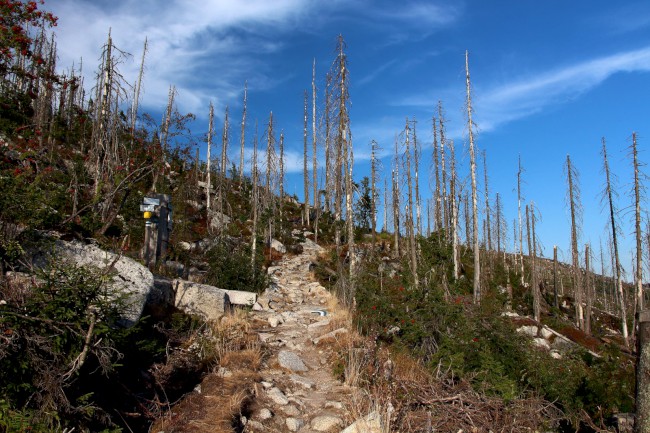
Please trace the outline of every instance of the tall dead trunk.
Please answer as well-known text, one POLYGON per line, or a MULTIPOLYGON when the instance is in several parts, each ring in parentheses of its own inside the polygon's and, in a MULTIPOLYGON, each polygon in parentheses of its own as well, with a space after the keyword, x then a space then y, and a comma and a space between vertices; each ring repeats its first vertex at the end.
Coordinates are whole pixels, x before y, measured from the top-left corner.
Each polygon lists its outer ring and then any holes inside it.
POLYGON ((531 203, 531 209, 530 207, 531 217, 532 241, 531 273, 531 281, 533 297, 533 305, 534 317, 537 322, 540 322, 541 318, 541 298, 540 289, 538 281, 537 266, 536 260, 537 256, 537 248, 535 224, 536 220, 534 203, 531 203))
POLYGON ((643 284, 643 257, 642 238, 643 234, 641 228, 641 201, 640 164, 638 159, 637 138, 636 132, 632 132, 632 144, 630 149, 633 159, 634 181, 635 223, 636 255, 635 275, 636 297, 637 312, 645 309, 644 303, 643 284))
POLYGON ((584 322, 585 320, 584 330, 586 334, 591 334, 591 321, 593 301, 593 285, 591 269, 591 252, 589 244, 585 244, 585 276, 584 289, 586 304, 585 315, 584 322))
POLYGON ((417 140, 416 129, 416 121, 417 120, 413 119, 413 140, 414 170, 415 192, 415 199, 416 221, 417 234, 420 235, 422 234, 422 220, 421 201, 419 185, 419 175, 420 155, 419 144, 417 140))
POLYGON ((553 273, 554 295, 554 305, 557 310, 559 308, 558 285, 558 266, 557 249, 557 245, 554 245, 553 250, 553 273))
POLYGON ((486 226, 486 250, 491 252, 492 248, 491 224, 490 219, 491 211, 489 201, 488 175, 487 166, 486 151, 484 149, 482 153, 483 159, 484 182, 485 196, 485 204, 486 226))
POLYGON ((144 73, 145 58, 148 46, 148 41, 146 37, 145 40, 144 45, 138 77, 138 78, 134 87, 134 101, 132 106, 131 121, 131 129, 132 145, 134 140, 137 117, 139 103, 139 96, 140 98, 142 80, 144 73))
POLYGON ((417 261, 417 248, 415 238, 415 230, 413 218, 414 207, 412 177, 411 156, 410 130, 408 118, 406 119, 405 136, 405 144, 406 150, 405 154, 406 164, 406 168, 405 172, 407 179, 407 195, 408 199, 405 222, 409 238, 410 264, 414 284, 414 288, 418 288, 417 261))
POLYGON ((449 225, 450 213, 448 207, 447 184, 447 175, 445 161, 445 152, 446 138, 445 121, 441 101, 438 101, 438 113, 440 140, 440 157, 441 167, 442 189, 441 193, 442 205, 443 228, 447 239, 449 235, 449 225))
POLYGON ((309 188, 308 156, 308 94, 306 90, 304 92, 304 113, 303 136, 303 179, 304 189, 303 212, 303 223, 308 226, 310 225, 309 188))
POLYGON ((260 199, 259 188, 259 173, 257 164, 258 130, 257 122, 256 120, 255 129, 255 133, 253 141, 253 152, 251 164, 252 196, 252 222, 251 245, 251 266, 254 271, 255 268, 255 263, 257 243, 257 229, 259 214, 259 203, 260 199))
POLYGON ((376 203, 378 195, 376 187, 377 177, 378 173, 377 172, 378 167, 377 166, 377 155, 378 145, 376 141, 372 139, 371 146, 371 213, 372 235, 372 243, 373 247, 372 250, 374 254, 376 244, 376 240, 377 212, 377 208, 376 203))
POLYGON ((473 214, 472 218, 473 224, 474 276, 473 282, 474 300, 476 304, 480 304, 481 298, 480 271, 480 256, 478 232, 478 217, 477 194, 476 165, 475 147, 474 140, 472 114, 471 91, 471 86, 469 68, 468 51, 466 51, 465 56, 466 82, 466 89, 467 99, 466 101, 469 142, 470 165, 472 196, 472 204, 473 214))
POLYGON ((435 115, 432 119, 433 135, 433 168, 435 175, 434 204, 434 217, 435 221, 434 226, 434 231, 439 232, 442 227, 441 190, 440 169, 440 154, 438 144, 437 119, 436 121, 435 115))
POLYGON ((318 165, 317 161, 318 157, 317 150, 317 140, 316 117, 316 62, 314 58, 313 62, 312 73, 312 171, 313 201, 313 205, 315 212, 315 217, 313 226, 314 228, 314 239, 317 243, 318 237, 318 224, 320 216, 320 196, 318 188, 318 165))
POLYGON ((519 155, 518 161, 517 184, 518 208, 518 223, 519 230, 518 234, 519 240, 519 251, 518 249, 520 264, 520 282, 522 286, 524 283, 524 274, 523 251, 523 236, 522 215, 521 211, 522 193, 522 181, 521 177, 523 172, 521 161, 521 155, 519 155))
POLYGON ((616 280, 617 295, 619 302, 621 317, 621 327, 624 340, 628 344, 627 313, 622 281, 622 270, 619 257, 617 232, 618 230, 618 224, 615 217, 618 211, 613 200, 617 190, 612 185, 614 179, 610 172, 607 157, 606 143, 604 137, 602 139, 602 148, 603 162, 606 179, 606 184, 603 199, 607 199, 609 207, 610 224, 612 237, 611 238, 612 243, 614 267, 614 272, 616 280))
MULTIPOLYGON (((210 217, 211 215, 211 169, 212 171, 211 162, 211 152, 213 136, 214 132, 213 128, 214 114, 214 107, 211 101, 210 103, 209 110, 209 120, 207 140, 206 170, 206 203, 207 223, 207 227, 210 231, 211 225, 210 217)), ((224 218, 221 215, 220 218, 224 218)))
POLYGON ((578 172, 571 164, 570 156, 567 154, 566 165, 566 169, 568 189, 568 195, 571 219, 571 243, 572 265, 574 294, 576 317, 576 325, 584 331, 583 293, 581 281, 581 272, 579 262, 578 239, 580 227, 580 192, 577 181, 578 172))
POLYGON ((226 105, 224 120, 223 133, 222 138, 221 161, 221 173, 222 181, 226 179, 227 175, 227 155, 229 143, 230 130, 229 119, 229 109, 226 105))
POLYGON ((450 230, 452 238, 453 273, 455 281, 460 277, 460 255, 458 237, 458 202, 456 198, 457 181, 456 168, 455 146, 453 140, 449 140, 450 160, 450 190, 449 192, 451 201, 450 205, 451 213, 451 225, 450 230))
POLYGON ((246 126, 247 106, 247 80, 245 83, 243 101, 243 105, 241 125, 240 138, 240 150, 239 173, 239 179, 240 185, 243 185, 244 173, 244 165, 245 143, 245 130, 246 126))

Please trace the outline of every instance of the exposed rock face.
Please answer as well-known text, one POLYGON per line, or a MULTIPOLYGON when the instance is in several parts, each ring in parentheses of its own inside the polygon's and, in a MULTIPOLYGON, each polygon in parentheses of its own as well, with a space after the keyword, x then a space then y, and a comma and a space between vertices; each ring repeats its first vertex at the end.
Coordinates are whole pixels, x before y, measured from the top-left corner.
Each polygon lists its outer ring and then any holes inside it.
POLYGON ((334 431, 336 428, 338 432, 338 429, 343 423, 341 419, 337 417, 330 415, 325 415, 321 416, 318 416, 312 419, 310 424, 312 429, 321 432, 325 432, 334 431))
POLYGON ((175 306, 180 309, 193 314, 197 314, 203 317, 207 320, 217 320, 229 311, 231 307, 227 291, 208 285, 195 283, 177 279, 173 283, 175 294, 175 306))
POLYGON ((229 298, 230 304, 234 305, 247 306, 252 306, 256 303, 257 299, 257 294, 253 292, 242 291, 234 290, 225 290, 229 298))
POLYGON ((121 324, 127 327, 133 326, 140 317, 149 296, 154 287, 154 278, 151 272, 144 266, 132 259, 106 251, 93 244, 85 244, 75 241, 69 242, 57 240, 55 244, 56 253, 65 260, 78 266, 93 266, 103 271, 110 266, 114 275, 112 279, 112 288, 117 296, 125 295, 126 301, 126 309, 122 315, 121 324))
POLYGON ((212 229, 219 230, 227 227, 227 225, 231 223, 231 218, 227 215, 220 212, 211 210, 210 212, 211 216, 210 225, 212 229))

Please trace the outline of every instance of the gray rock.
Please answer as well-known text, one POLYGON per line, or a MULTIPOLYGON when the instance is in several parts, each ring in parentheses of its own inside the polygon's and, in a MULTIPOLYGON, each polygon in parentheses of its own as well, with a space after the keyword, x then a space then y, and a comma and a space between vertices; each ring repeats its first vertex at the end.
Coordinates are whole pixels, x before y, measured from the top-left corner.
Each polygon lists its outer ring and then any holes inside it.
POLYGON ((230 305, 229 298, 226 291, 213 286, 176 279, 173 282, 176 294, 175 299, 175 306, 180 309, 192 314, 197 314, 203 317, 207 320, 216 320, 230 311, 230 305))
POLYGON ((278 353, 278 361, 281 367, 286 368, 292 371, 303 372, 308 370, 308 369, 300 357, 293 352, 283 350, 278 353))
POLYGON ((304 250, 309 250, 318 252, 323 251, 323 248, 316 243, 309 239, 307 239, 302 243, 304 250))
POLYGON ((251 306, 255 304, 257 300, 257 294, 253 292, 233 290, 226 290, 231 305, 251 306))
POLYGON ((289 404, 289 401, 285 394, 279 389, 279 388, 275 387, 268 390, 267 393, 268 396, 275 404, 283 406, 289 404))
POLYGON ((340 432, 342 433, 381 433, 381 421, 380 416, 378 412, 372 412, 364 418, 356 421, 345 429, 340 432))
POLYGON ((273 417, 273 415, 271 411, 267 408, 262 408, 257 415, 257 418, 261 420, 267 420, 273 417))
POLYGON ((285 246, 279 241, 275 239, 272 239, 271 242, 271 248, 276 250, 278 252, 283 254, 287 252, 287 250, 285 246))
POLYGON ((321 415, 323 416, 318 416, 312 419, 310 423, 312 429, 321 432, 325 432, 332 431, 341 427, 344 424, 340 418, 330 415, 321 415))
POLYGON ((263 431, 267 431, 266 430, 262 423, 259 422, 254 420, 249 420, 246 426, 246 431, 251 432, 259 431, 259 432, 263 431))
POLYGON ((295 417, 299 416, 301 414, 300 410, 295 406, 293 405, 288 405, 281 408, 284 413, 288 416, 295 417))
POLYGON ((517 332, 527 335, 531 337, 536 337, 538 332, 538 327, 534 325, 527 325, 517 328, 517 332))
POLYGON ((535 346, 549 350, 550 350, 550 345, 548 341, 543 338, 537 337, 533 339, 533 343, 535 346))
POLYGON ((548 327, 544 326, 545 327, 542 327, 540 331, 541 335, 544 339, 549 340, 554 334, 548 327))
POLYGON ((313 381, 312 381, 307 378, 295 374, 291 374, 289 378, 294 383, 306 389, 312 389, 315 385, 313 381))
POLYGON ((228 216, 218 211, 214 211, 210 211, 211 216, 210 223, 211 228, 217 230, 227 227, 227 225, 231 223, 231 218, 228 216))
POLYGON ((93 244, 86 245, 76 241, 67 242, 58 239, 55 243, 56 253, 65 260, 78 266, 93 266, 103 271, 111 265, 113 275, 110 285, 111 297, 124 297, 126 304, 120 320, 121 324, 127 327, 133 326, 140 317, 148 297, 154 286, 154 278, 152 273, 145 267, 131 258, 120 256, 104 250, 93 244))
POLYGON ((289 430, 293 432, 297 432, 304 424, 304 423, 305 422, 300 419, 290 417, 285 420, 286 425, 289 430))
POLYGON ((282 317, 278 315, 275 315, 270 317, 269 316, 268 321, 269 323, 272 328, 276 328, 279 324, 283 323, 283 321, 282 317))

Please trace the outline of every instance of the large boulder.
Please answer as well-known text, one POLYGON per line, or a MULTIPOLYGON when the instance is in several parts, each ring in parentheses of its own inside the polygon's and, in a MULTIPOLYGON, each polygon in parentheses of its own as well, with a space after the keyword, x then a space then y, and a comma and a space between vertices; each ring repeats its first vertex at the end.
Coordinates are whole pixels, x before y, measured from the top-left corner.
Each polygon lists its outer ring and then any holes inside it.
POLYGON ((93 244, 86 244, 76 241, 68 242, 61 240, 56 240, 55 245, 56 256, 77 266, 92 266, 112 274, 112 287, 116 297, 123 296, 126 301, 126 306, 121 318, 121 325, 128 327, 133 326, 141 316, 143 309, 154 286, 154 278, 152 274, 146 267, 132 259, 106 251, 93 244))
POLYGON ((229 298, 230 304, 234 305, 247 306, 253 306, 257 301, 257 294, 253 292, 234 290, 225 290, 229 298))
POLYGON ((177 279, 173 280, 175 294, 175 306, 180 309, 188 313, 200 315, 207 320, 216 320, 230 311, 231 305, 227 291, 213 286, 177 279))

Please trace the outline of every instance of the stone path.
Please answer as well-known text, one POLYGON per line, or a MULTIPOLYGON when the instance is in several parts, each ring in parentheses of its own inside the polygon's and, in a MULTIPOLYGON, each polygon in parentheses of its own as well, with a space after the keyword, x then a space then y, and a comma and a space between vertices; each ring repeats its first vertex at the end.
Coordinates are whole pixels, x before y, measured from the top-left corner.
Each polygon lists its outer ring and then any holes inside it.
MULTIPOLYGON (((352 390, 333 377, 325 348, 316 344, 324 336, 331 332, 335 324, 327 310, 332 295, 311 277, 309 268, 312 261, 322 249, 316 244, 308 240, 303 246, 303 253, 296 256, 285 256, 278 266, 268 268, 273 285, 261 296, 252 314, 256 318, 269 324, 258 333, 269 355, 260 373, 262 380, 258 387, 255 411, 245 425, 245 432, 339 432, 352 423, 345 404, 352 390)), ((348 331, 339 329, 338 335, 348 331)))

